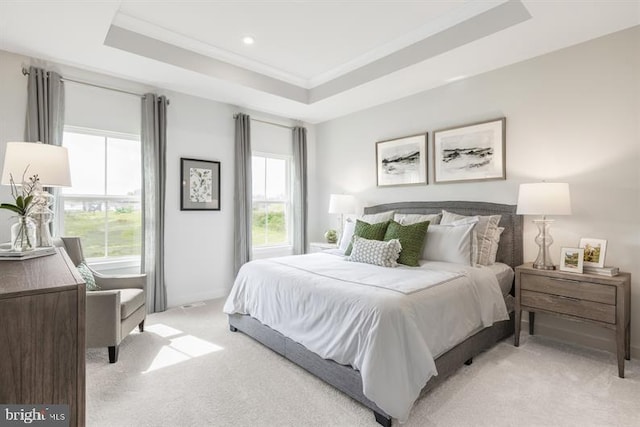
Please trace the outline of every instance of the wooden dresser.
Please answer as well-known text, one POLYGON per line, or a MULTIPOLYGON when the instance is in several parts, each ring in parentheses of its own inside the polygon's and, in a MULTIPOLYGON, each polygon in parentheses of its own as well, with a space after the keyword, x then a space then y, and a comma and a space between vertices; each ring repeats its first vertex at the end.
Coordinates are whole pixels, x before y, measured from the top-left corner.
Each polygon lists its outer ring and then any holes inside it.
POLYGON ((551 314, 598 325, 615 331, 619 377, 624 379, 624 359, 630 360, 630 292, 631 274, 623 273, 613 277, 609 277, 591 274, 579 274, 555 270, 541 270, 532 268, 530 263, 515 268, 515 346, 519 345, 521 310, 529 311, 529 334, 534 335, 535 312, 539 312, 551 314))
POLYGON ((56 254, 22 261, 0 261, 0 401, 4 404, 69 404, 69 426, 85 426, 85 286, 83 280, 62 248, 56 254))

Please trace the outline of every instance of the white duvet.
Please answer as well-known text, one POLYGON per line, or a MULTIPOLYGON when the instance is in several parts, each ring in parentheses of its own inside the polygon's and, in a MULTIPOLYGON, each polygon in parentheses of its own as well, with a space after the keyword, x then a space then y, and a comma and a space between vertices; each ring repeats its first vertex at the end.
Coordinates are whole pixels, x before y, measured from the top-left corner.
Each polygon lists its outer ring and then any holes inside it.
POLYGON ((403 422, 407 420, 411 407, 429 378, 437 374, 434 359, 481 328, 491 326, 494 322, 508 319, 508 313, 496 278, 490 270, 440 262, 427 262, 419 267, 388 268, 346 261, 345 257, 322 253, 252 261, 242 267, 224 307, 224 313, 247 314, 325 358, 360 370, 365 395, 387 413, 403 422))

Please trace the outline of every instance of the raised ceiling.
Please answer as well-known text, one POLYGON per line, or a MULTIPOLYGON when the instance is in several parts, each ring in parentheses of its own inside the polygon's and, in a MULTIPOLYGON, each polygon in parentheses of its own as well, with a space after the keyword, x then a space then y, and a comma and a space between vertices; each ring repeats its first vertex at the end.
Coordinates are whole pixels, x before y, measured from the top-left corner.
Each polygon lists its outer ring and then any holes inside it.
POLYGON ((269 113, 316 123, 416 93, 626 28, 640 24, 640 1, 424 1, 86 1, 2 1, 0 5, 0 49, 53 61, 269 113), (254 45, 243 45, 242 38, 247 35, 254 37, 254 45))

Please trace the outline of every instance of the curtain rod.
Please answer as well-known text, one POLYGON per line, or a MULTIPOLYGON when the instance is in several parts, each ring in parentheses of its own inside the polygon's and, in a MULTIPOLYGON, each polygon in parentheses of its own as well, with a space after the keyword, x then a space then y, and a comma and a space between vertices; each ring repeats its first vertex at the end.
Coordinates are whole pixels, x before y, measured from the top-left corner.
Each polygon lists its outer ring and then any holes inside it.
MULTIPOLYGON (((112 87, 100 85, 84 81, 77 80, 63 77, 61 77, 61 81, 66 82, 70 82, 89 86, 103 89, 117 92, 139 97, 144 99, 146 95, 128 91, 112 87)), ((29 75, 29 71, 23 67, 22 72, 23 75, 29 75)), ((171 101, 167 100, 167 104, 169 105, 171 101)))
MULTIPOLYGON (((295 127, 285 125, 273 122, 257 119, 250 117, 250 120, 262 123, 280 127, 288 129, 294 129, 295 127)), ((238 114, 234 114, 233 117, 234 119, 237 118, 238 114)))

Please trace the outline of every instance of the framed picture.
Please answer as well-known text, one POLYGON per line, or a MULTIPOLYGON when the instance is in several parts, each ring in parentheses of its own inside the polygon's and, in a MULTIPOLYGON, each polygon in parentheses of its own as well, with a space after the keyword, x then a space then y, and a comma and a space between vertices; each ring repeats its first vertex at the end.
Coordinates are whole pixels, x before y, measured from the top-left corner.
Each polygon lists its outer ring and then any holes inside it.
POLYGON ((506 179, 505 164, 506 126, 506 118, 500 118, 494 120, 435 131, 433 140, 433 157, 435 182, 440 183, 470 181, 499 180, 506 179))
POLYGON ((586 266, 604 268, 607 241, 602 239, 586 238, 581 238, 579 245, 580 248, 584 249, 584 265, 586 266))
POLYGON ((580 248, 563 248, 561 249, 560 270, 565 271, 577 273, 583 273, 584 249, 580 248))
POLYGON ((181 158, 181 201, 180 210, 220 210, 220 162, 193 159, 181 158))
POLYGON ((389 140, 376 142, 377 187, 427 184, 427 133, 389 140))

